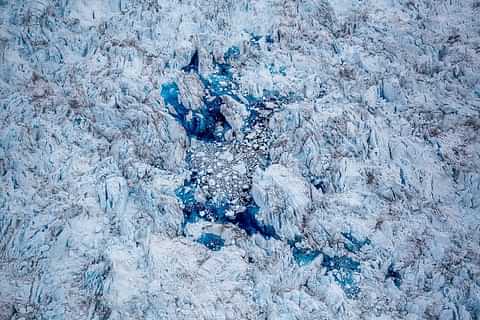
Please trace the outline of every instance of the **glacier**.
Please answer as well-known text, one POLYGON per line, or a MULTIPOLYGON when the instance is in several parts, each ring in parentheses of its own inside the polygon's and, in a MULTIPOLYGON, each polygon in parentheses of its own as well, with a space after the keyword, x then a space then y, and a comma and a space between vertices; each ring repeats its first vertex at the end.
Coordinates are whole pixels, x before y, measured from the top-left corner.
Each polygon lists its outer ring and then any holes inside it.
POLYGON ((405 319, 480 320, 480 2, 476 0, 103 0, 0 0, 0 320, 55 319, 213 319, 405 319))

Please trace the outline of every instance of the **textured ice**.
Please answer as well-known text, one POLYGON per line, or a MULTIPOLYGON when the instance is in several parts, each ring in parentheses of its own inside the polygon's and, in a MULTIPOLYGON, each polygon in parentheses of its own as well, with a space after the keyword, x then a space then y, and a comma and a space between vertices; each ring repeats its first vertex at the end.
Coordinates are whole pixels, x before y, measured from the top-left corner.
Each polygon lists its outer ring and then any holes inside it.
POLYGON ((480 3, 476 0, 366 0, 142 1, 120 0, 0 0, 0 320, 7 319, 382 319, 480 319, 480 3))

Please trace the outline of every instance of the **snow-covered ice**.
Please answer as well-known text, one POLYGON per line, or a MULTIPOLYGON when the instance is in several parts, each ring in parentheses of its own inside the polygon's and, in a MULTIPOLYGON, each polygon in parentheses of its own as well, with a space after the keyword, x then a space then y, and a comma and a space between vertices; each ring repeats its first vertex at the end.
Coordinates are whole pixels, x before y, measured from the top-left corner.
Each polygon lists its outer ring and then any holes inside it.
POLYGON ((107 0, 0 0, 0 320, 41 319, 313 319, 480 319, 480 2, 476 0, 224 0, 107 0))

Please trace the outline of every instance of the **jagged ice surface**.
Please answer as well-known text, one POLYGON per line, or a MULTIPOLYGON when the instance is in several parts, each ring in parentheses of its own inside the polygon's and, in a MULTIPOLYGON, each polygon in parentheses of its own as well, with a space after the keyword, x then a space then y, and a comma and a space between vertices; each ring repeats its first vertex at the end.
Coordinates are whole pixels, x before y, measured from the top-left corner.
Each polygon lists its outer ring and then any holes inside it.
POLYGON ((480 3, 476 0, 403 1, 379 0, 240 1, 0 0, 0 319, 480 319, 480 3))

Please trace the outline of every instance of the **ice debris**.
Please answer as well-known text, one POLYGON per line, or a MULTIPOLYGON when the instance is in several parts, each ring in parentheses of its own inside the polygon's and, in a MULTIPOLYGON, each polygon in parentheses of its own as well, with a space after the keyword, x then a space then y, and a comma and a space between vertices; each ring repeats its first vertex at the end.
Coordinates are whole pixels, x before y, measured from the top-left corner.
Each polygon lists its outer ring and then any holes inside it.
POLYGON ((25 1, 0 0, 0 319, 476 319, 480 318, 479 249, 480 171, 480 34, 478 1, 386 1, 323 0, 313 1, 133 1, 129 0, 25 1))

